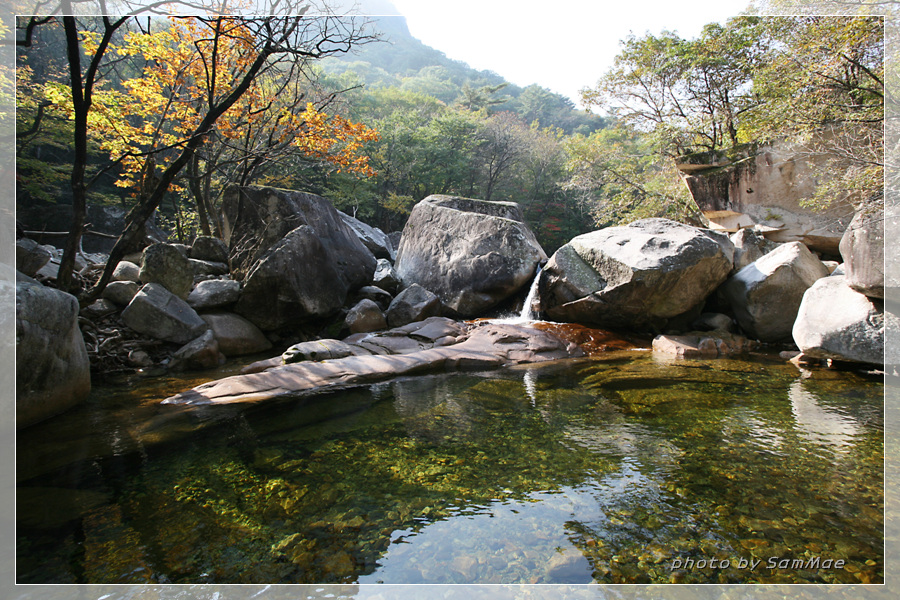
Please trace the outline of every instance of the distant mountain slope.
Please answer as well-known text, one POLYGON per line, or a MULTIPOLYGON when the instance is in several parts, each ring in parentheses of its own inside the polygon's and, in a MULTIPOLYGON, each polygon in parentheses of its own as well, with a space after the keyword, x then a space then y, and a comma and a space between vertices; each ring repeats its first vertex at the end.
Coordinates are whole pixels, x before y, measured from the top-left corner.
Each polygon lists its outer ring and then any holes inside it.
POLYGON ((430 95, 447 104, 457 103, 472 108, 488 108, 491 113, 507 110, 518 113, 529 122, 536 120, 543 126, 556 126, 568 133, 588 133, 604 126, 604 119, 577 109, 569 99, 535 84, 523 88, 506 81, 503 77, 493 71, 473 69, 465 62, 448 58, 446 54, 425 44, 411 35, 405 19, 388 0, 363 0, 359 9, 361 14, 380 15, 371 17, 373 30, 380 34, 382 41, 365 45, 350 54, 332 57, 320 62, 320 66, 328 76, 345 77, 349 82, 354 78, 368 87, 393 87, 430 95))

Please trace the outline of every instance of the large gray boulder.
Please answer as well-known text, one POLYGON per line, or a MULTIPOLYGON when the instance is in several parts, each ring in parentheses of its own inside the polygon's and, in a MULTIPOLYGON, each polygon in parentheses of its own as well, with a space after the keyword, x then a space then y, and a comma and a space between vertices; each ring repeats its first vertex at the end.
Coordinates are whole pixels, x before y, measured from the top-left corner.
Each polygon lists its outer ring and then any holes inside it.
POLYGON ((37 242, 28 238, 22 238, 16 241, 16 269, 29 277, 34 277, 38 271, 50 261, 52 254, 45 248, 37 242))
POLYGON ((343 306, 348 290, 335 261, 331 260, 328 252, 311 227, 304 225, 295 229, 274 245, 257 261, 246 278, 235 312, 245 317, 265 332, 294 326, 333 315, 343 306))
POLYGON ((611 227, 575 237, 555 253, 541 273, 539 288, 541 310, 552 320, 619 329, 650 330, 663 327, 669 319, 695 308, 726 279, 732 267, 733 246, 725 235, 664 219, 644 219, 625 226, 611 227))
POLYGON ((385 313, 388 324, 391 328, 399 327, 435 316, 439 316, 441 311, 441 303, 439 298, 434 294, 418 284, 414 283, 392 300, 385 313))
POLYGON ((187 299, 187 303, 196 310, 202 310, 206 309, 217 308, 236 303, 240 297, 241 288, 238 281, 227 279, 212 279, 199 282, 191 292, 187 299))
POLYGON ((805 292, 818 280, 829 275, 827 267, 801 242, 792 242, 783 245, 742 269, 728 280, 722 287, 723 296, 729 302, 740 325, 745 332, 756 339, 766 342, 776 342, 789 340, 801 301, 805 292))
POLYGON ((342 294, 371 283, 377 260, 344 221, 337 210, 324 198, 308 193, 257 186, 231 186, 225 190, 223 198, 224 224, 224 238, 230 249, 232 269, 238 273, 249 273, 257 261, 288 234, 301 226, 307 226, 310 232, 318 238, 321 252, 305 257, 305 261, 328 262, 342 283, 342 294))
POLYGON ((733 268, 731 273, 735 273, 746 266, 754 262, 777 247, 777 244, 767 239, 760 234, 751 229, 743 228, 729 237, 734 246, 733 268))
POLYGON ((183 252, 173 244, 157 243, 145 248, 139 276, 141 283, 159 283, 172 293, 183 300, 187 298, 192 288, 194 277, 194 270, 189 260, 183 252))
POLYGON ((387 259, 379 258, 377 262, 377 266, 373 278, 373 285, 378 287, 392 294, 396 294, 399 290, 401 285, 400 279, 391 263, 387 259))
POLYGON ((840 243, 840 251, 843 258, 847 285, 866 296, 883 299, 885 283, 884 262, 884 211, 881 203, 871 203, 855 214, 853 219, 844 233, 840 243))
POLYGON ((258 328, 247 320, 236 314, 223 312, 206 314, 202 315, 202 319, 208 323, 218 343, 218 350, 227 356, 236 356, 257 353, 271 348, 272 344, 258 328))
POLYGON ((274 330, 298 325, 333 314, 344 304, 348 293, 371 283, 377 260, 347 225, 333 206, 324 198, 311 194, 258 186, 231 186, 226 190, 223 201, 225 219, 224 236, 230 247, 232 271, 238 279, 244 277, 244 287, 236 311, 264 330, 274 330))
POLYGON ((884 364, 886 319, 897 319, 892 314, 884 312, 881 301, 871 299, 850 287, 844 276, 832 276, 818 280, 805 292, 792 331, 793 339, 803 354, 814 358, 842 360, 873 364, 884 364))
POLYGON ((509 202, 494 202, 433 194, 420 202, 412 210, 403 232, 394 267, 404 286, 418 284, 438 295, 449 316, 476 317, 512 296, 531 281, 538 265, 546 261, 547 256, 526 224, 519 205, 509 202))
POLYGON ((18 282, 16 288, 16 427, 27 426, 67 410, 83 401, 90 391, 90 370, 87 352, 77 321, 79 307, 75 296, 36 283, 18 282))
POLYGON ((121 314, 122 321, 133 330, 157 339, 181 344, 185 344, 195 339, 208 329, 207 323, 183 300, 172 293, 159 283, 148 283, 141 288, 121 314))
POLYGON ((389 238, 381 229, 369 225, 354 217, 340 211, 338 211, 340 216, 352 231, 358 236, 360 240, 373 254, 376 258, 381 259, 394 260, 395 256, 395 250, 389 238))
POLYGON ((194 240, 189 253, 189 258, 204 261, 223 263, 228 263, 228 246, 223 240, 209 236, 199 236, 194 240))
POLYGON ((362 299, 349 310, 345 320, 345 325, 351 334, 360 333, 367 333, 387 329, 387 321, 380 307, 373 301, 369 299, 362 299))

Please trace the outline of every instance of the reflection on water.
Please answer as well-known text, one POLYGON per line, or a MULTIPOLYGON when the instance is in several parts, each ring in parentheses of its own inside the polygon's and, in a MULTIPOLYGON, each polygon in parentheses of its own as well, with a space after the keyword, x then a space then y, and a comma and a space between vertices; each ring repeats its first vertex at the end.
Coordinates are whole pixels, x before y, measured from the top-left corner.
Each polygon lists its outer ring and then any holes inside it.
POLYGON ((183 410, 155 403, 186 384, 176 380, 131 381, 97 390, 86 407, 19 433, 18 443, 17 582, 178 583, 546 583, 793 582, 850 583, 883 581, 883 384, 852 373, 817 373, 803 379, 793 366, 767 360, 659 361, 642 352, 611 352, 603 357, 484 373, 409 378, 334 394, 256 405, 183 410))
POLYGON ((801 436, 824 449, 840 454, 850 451, 854 442, 861 433, 860 427, 852 417, 821 405, 815 395, 804 388, 801 381, 797 381, 790 385, 789 393, 793 414, 796 420, 797 431, 801 436))

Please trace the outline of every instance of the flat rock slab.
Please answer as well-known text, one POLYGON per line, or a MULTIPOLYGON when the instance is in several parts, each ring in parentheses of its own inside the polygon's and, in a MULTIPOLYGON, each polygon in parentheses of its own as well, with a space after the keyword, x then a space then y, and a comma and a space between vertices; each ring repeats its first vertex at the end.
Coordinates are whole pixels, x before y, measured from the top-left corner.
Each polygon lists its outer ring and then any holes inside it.
POLYGON ((723 331, 719 331, 714 334, 698 332, 678 336, 672 335, 659 335, 652 341, 652 348, 654 352, 684 357, 711 357, 730 356, 749 351, 756 347, 757 343, 742 336, 736 335, 723 331))
MULTIPOLYGON (((426 347, 425 334, 415 340, 419 349, 407 348, 404 344, 400 353, 392 354, 385 348, 381 354, 347 356, 323 361, 307 361, 289 364, 279 364, 279 358, 253 364, 249 370, 255 371, 204 384, 166 399, 162 404, 199 405, 262 401, 285 395, 310 394, 374 382, 400 376, 442 370, 486 369, 515 364, 539 362, 583 355, 579 347, 549 332, 522 325, 481 322, 463 324, 438 322, 437 318, 426 323, 420 328, 408 327, 407 335, 416 335, 418 329, 423 329, 432 336, 442 333, 459 332, 458 342, 449 345, 426 347)), ((395 329, 383 334, 368 335, 366 341, 408 339, 395 329)))

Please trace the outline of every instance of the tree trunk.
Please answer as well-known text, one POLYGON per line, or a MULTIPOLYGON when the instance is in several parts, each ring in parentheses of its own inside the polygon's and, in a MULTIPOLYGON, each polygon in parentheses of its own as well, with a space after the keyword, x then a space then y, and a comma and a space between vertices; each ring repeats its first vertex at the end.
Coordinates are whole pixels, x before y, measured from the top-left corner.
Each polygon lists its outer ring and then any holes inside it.
POLYGON ((84 178, 88 158, 87 143, 87 118, 90 105, 89 100, 85 98, 81 70, 81 51, 74 17, 68 16, 63 18, 70 71, 72 98, 74 114, 74 158, 70 182, 72 193, 73 217, 57 276, 57 285, 60 290, 67 291, 71 290, 74 284, 73 277, 75 258, 79 249, 86 216, 86 189, 84 178))

